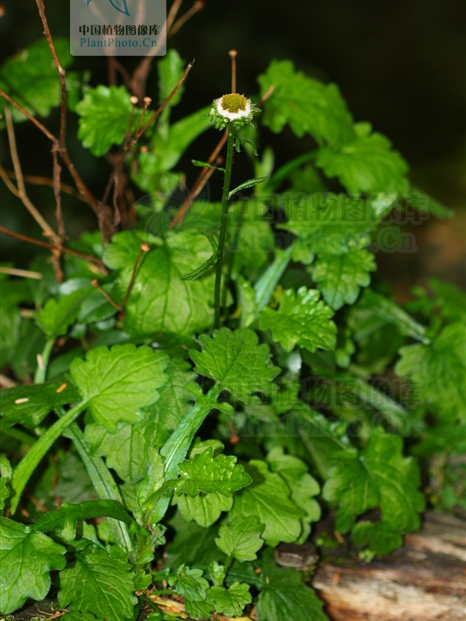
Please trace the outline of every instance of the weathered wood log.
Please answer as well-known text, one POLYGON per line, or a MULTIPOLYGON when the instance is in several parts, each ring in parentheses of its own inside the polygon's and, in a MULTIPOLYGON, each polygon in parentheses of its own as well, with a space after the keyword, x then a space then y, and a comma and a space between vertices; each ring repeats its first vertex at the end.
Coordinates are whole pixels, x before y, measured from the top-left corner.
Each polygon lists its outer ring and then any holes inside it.
POLYGON ((332 621, 465 621, 466 614, 466 520, 445 514, 427 512, 421 532, 406 536, 403 548, 380 560, 374 560, 369 563, 362 562, 341 564, 331 561, 321 563, 312 580, 312 584, 326 604, 326 612, 332 621))

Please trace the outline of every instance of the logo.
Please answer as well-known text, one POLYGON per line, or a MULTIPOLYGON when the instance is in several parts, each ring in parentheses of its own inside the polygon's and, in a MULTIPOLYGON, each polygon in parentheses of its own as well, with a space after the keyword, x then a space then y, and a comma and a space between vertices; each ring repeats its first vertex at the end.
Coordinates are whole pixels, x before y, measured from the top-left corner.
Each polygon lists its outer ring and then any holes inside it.
MULTIPOLYGON (((112 6, 119 12, 130 17, 131 16, 128 10, 127 1, 128 0, 109 0, 111 6, 112 6)), ((87 0, 87 4, 88 8, 89 6, 92 1, 93 0, 87 0)))

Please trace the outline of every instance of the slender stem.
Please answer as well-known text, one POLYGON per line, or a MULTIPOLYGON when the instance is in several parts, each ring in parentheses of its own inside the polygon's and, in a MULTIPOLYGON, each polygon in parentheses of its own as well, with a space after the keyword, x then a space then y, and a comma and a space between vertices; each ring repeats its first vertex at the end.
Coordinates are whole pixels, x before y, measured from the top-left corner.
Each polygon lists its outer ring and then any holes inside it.
POLYGON ((56 440, 62 435, 65 430, 79 415, 88 405, 84 402, 77 405, 66 413, 63 417, 56 421, 35 443, 25 456, 16 467, 11 482, 13 493, 11 501, 11 514, 14 514, 18 506, 20 498, 25 486, 40 462, 56 440))
POLYGON ((221 225, 218 248, 218 252, 219 258, 216 267, 215 292, 215 328, 219 330, 221 321, 221 286, 224 252, 228 219, 228 210, 229 194, 233 161, 234 143, 235 137, 231 128, 228 135, 226 162, 225 167, 224 184, 222 196, 222 204, 221 225))
MULTIPOLYGON (((213 172, 213 169, 203 168, 195 182, 189 194, 176 214, 170 224, 170 228, 172 228, 177 224, 182 225, 183 219, 186 213, 192 204, 194 197, 198 195, 205 184, 207 180, 208 171, 213 172)), ((207 160, 207 163, 212 164, 216 161, 221 150, 227 141, 228 135, 228 129, 223 134, 219 142, 207 160)))
POLYGON ((45 382, 48 364, 55 340, 54 338, 47 340, 40 358, 40 362, 36 370, 34 382, 36 384, 40 384, 45 382))
MULTIPOLYGON (((85 437, 77 423, 72 423, 66 433, 72 440, 85 466, 90 478, 99 497, 105 499, 115 500, 124 505, 118 486, 103 459, 92 455, 85 441, 85 437)), ((108 521, 116 542, 126 548, 129 553, 133 550, 132 542, 126 525, 118 520, 109 518, 108 521)), ((66 413, 62 407, 57 409, 60 416, 64 416, 66 413)))

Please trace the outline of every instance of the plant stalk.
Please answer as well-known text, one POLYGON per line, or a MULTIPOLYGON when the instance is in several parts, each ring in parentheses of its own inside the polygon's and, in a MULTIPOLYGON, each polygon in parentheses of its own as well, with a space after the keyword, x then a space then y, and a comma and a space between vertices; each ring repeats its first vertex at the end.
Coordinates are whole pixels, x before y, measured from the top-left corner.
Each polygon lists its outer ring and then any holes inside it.
POLYGON ((54 338, 47 340, 42 353, 40 361, 36 370, 34 381, 35 384, 40 384, 45 382, 47 371, 48 364, 51 353, 55 342, 54 338))
POLYGON ((215 329, 219 329, 221 321, 221 310, 222 304, 221 293, 222 289, 221 285, 225 243, 228 220, 228 210, 229 194, 231 179, 233 160, 234 145, 235 137, 233 131, 230 129, 228 134, 226 163, 225 167, 224 184, 222 196, 222 205, 221 224, 218 248, 218 261, 216 265, 215 294, 214 300, 215 310, 215 320, 214 325, 215 329))

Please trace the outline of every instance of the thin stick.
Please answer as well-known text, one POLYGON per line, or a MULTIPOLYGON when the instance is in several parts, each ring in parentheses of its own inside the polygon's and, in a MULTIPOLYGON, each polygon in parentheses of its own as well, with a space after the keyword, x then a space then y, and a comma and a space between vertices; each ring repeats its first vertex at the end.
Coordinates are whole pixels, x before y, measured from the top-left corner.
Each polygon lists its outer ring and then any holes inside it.
POLYGON ((26 270, 14 268, 0 266, 0 273, 8 274, 14 276, 35 279, 43 279, 43 273, 26 270))
POLYGON ((144 254, 150 251, 150 246, 146 243, 141 243, 140 251, 134 266, 131 277, 130 281, 123 300, 121 304, 122 309, 124 310, 134 284, 136 278, 140 263, 144 254))
POLYGON ((123 310, 123 307, 114 301, 108 293, 100 286, 99 282, 95 279, 91 281, 91 285, 99 290, 100 293, 106 298, 108 302, 118 310, 121 311, 123 310))
POLYGON ((53 190, 55 198, 56 206, 55 213, 57 224, 58 233, 60 238, 63 239, 65 236, 65 227, 62 213, 61 200, 61 167, 58 161, 57 148, 56 150, 55 145, 52 149, 53 163, 53 190))
MULTIPOLYGON (((18 156, 13 122, 9 106, 5 106, 4 111, 5 118, 10 149, 10 153, 14 168, 18 187, 16 196, 17 195, 23 203, 29 212, 48 237, 57 238, 56 234, 37 209, 32 203, 27 195, 22 174, 20 162, 18 156)), ((7 177, 2 167, 1 174, 2 178, 7 177)))
MULTIPOLYGON (((207 181, 208 180, 204 180, 210 169, 203 168, 195 182, 188 196, 170 223, 170 228, 172 228, 178 224, 182 224, 185 215, 191 206, 193 197, 198 194, 207 181)), ((228 131, 226 130, 223 134, 220 140, 206 162, 211 164, 215 161, 226 142, 228 137, 228 131)))
MULTIPOLYGON (((143 99, 145 94, 147 80, 154 57, 153 53, 149 52, 140 62, 134 71, 132 77, 127 79, 123 75, 126 84, 131 92, 140 99, 143 99)), ((172 5, 168 14, 165 32, 169 31, 181 6, 182 0, 175 0, 172 5)))
POLYGON ((236 93, 236 59, 238 52, 235 50, 229 50, 229 55, 231 59, 231 91, 232 93, 236 93))
MULTIPOLYGON (((215 171, 215 168, 204 168, 190 191, 188 195, 170 223, 169 228, 174 228, 178 223, 181 227, 183 223, 184 217, 196 198, 200 193, 208 181, 215 171)), ((214 162, 214 165, 217 166, 223 162, 223 158, 219 156, 214 162)))
POLYGON ((35 124, 37 128, 49 138, 52 142, 57 141, 56 137, 43 125, 32 115, 24 108, 14 100, 6 93, 0 88, 0 95, 23 114, 31 121, 35 124))
POLYGON ((60 124, 59 143, 62 150, 65 146, 66 128, 67 97, 65 77, 66 73, 59 61, 45 14, 45 8, 43 0, 36 0, 39 14, 50 51, 59 76, 61 97, 60 116, 60 124))
POLYGON ((218 261, 216 267, 214 301, 215 313, 215 321, 214 323, 215 329, 219 329, 221 324, 221 309, 222 305, 221 292, 221 287, 223 263, 224 252, 228 219, 228 213, 229 193, 232 169, 233 161, 234 144, 235 138, 231 130, 228 135, 227 152, 225 167, 224 184, 222 195, 222 206, 221 225, 218 246, 218 261))
POLYGON ((167 17, 167 31, 169 31, 174 22, 181 6, 183 0, 174 0, 167 17))
MULTIPOLYGON (((23 178, 26 183, 37 185, 42 185, 54 188, 53 187, 53 180, 49 178, 45 177, 31 175, 27 175, 23 174, 23 178)), ((66 193, 76 198, 81 201, 86 202, 83 196, 78 192, 73 187, 63 183, 61 183, 60 186, 61 191, 66 193)), ((11 178, 16 179, 16 174, 12 171, 5 171, 6 175, 11 178)))
POLYGON ((198 12, 204 8, 204 4, 203 0, 196 0, 191 8, 181 17, 175 22, 168 32, 168 36, 172 36, 193 16, 198 12))
POLYGON ((61 245, 55 245, 28 237, 10 230, 0 225, 0 233, 3 233, 20 240, 39 246, 47 248, 52 250, 56 249, 63 253, 72 255, 78 257, 96 264, 103 274, 107 275, 108 273, 102 261, 96 257, 72 250, 61 245))
MULTIPOLYGON (((59 152, 75 182, 78 189, 82 195, 86 197, 86 201, 91 207, 98 217, 99 217, 100 206, 97 200, 93 196, 78 173, 70 159, 66 150, 59 152)), ((0 95, 10 103, 36 125, 36 127, 54 143, 59 144, 57 138, 33 116, 6 93, 0 89, 0 95)))

